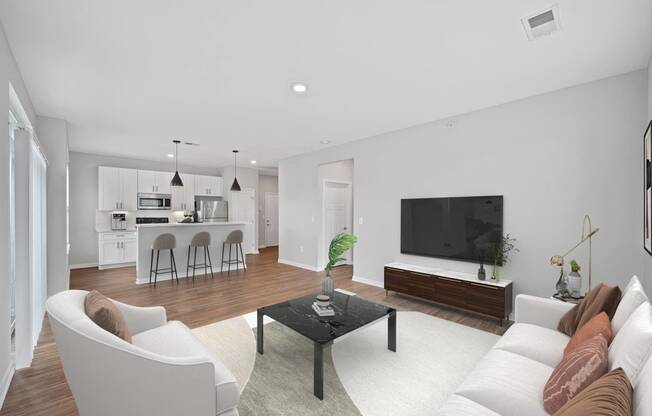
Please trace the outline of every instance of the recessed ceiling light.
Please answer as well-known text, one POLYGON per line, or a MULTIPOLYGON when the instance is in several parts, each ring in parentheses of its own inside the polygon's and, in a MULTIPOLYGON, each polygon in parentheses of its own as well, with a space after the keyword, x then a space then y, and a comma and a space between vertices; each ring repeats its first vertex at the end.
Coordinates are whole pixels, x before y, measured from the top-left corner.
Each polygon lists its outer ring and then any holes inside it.
POLYGON ((251 164, 255 164, 258 162, 255 160, 251 160, 251 164))
POLYGON ((174 158, 174 154, 167 154, 167 157, 170 158, 174 158))
POLYGON ((296 93, 304 93, 308 90, 308 86, 306 84, 302 83, 294 83, 296 84, 292 84, 291 89, 296 93))
POLYGON ((324 145, 330 144, 332 142, 329 140, 321 140, 320 143, 324 145))

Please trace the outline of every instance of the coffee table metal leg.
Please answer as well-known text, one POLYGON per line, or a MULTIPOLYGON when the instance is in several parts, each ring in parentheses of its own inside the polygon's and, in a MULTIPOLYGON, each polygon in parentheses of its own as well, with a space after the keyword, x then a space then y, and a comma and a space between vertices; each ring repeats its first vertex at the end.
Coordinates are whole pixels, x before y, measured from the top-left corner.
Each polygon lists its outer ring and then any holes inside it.
POLYGON ((259 354, 263 354, 264 353, 263 342, 263 314, 261 309, 257 309, 257 350, 259 354))
POLYGON ((392 311, 389 315, 388 320, 388 349, 396 353, 396 311, 392 311))
POLYGON ((321 400, 323 400, 323 381, 324 377, 323 360, 323 352, 324 346, 318 342, 314 342, 314 395, 321 400))

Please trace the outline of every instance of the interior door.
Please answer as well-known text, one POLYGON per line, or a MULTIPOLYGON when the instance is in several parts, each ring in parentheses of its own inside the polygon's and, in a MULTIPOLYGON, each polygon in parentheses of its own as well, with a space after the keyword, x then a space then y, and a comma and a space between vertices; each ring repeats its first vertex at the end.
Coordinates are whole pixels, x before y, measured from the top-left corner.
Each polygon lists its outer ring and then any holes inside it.
POLYGON ((278 220, 279 216, 278 205, 278 194, 274 193, 265 193, 265 228, 266 246, 278 246, 278 220))
POLYGON ((229 208, 230 212, 229 218, 233 221, 240 221, 245 222, 243 248, 246 254, 257 253, 256 230, 256 222, 255 218, 256 214, 255 190, 246 188, 238 192, 231 192, 229 208))
MULTIPOLYGON (((326 181, 324 187, 324 222, 325 240, 324 242, 325 252, 327 251, 331 241, 336 235, 345 232, 352 232, 352 196, 350 183, 334 182, 326 181)), ((352 264, 352 255, 351 250, 345 252, 346 264, 352 264)))

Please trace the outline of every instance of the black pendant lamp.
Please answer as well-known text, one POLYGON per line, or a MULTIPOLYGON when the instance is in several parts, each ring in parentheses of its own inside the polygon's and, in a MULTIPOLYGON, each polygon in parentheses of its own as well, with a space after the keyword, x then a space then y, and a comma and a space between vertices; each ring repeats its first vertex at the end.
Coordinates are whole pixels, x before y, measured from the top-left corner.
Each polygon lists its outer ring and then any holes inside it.
POLYGON ((241 188, 237 180, 237 156, 238 150, 233 150, 234 156, 234 180, 232 185, 230 189, 232 191, 241 191, 241 188))
POLYGON ((175 173, 171 181, 170 185, 174 187, 182 187, 184 186, 181 178, 180 177, 178 170, 178 144, 181 143, 179 140, 173 140, 173 143, 175 143, 175 173))

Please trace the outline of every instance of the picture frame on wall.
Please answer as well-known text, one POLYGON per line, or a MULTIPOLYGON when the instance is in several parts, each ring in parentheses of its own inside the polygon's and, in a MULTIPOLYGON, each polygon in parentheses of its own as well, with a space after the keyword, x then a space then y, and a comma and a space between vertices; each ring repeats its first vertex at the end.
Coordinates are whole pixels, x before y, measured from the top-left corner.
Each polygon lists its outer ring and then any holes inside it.
POLYGON ((644 136, 644 249, 652 256, 652 119, 647 127, 644 136))

